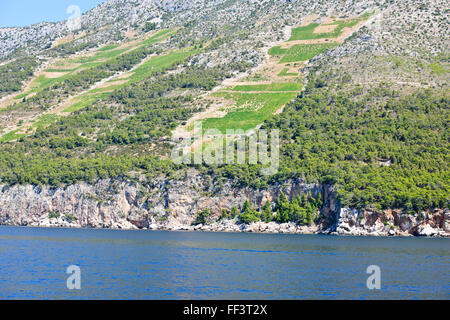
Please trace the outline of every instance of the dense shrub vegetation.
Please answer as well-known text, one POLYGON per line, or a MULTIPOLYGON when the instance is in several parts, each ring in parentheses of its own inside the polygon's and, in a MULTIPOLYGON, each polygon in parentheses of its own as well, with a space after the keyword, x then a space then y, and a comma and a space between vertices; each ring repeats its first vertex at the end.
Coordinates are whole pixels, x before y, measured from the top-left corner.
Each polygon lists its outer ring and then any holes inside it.
POLYGON ((192 224, 192 225, 207 224, 209 221, 210 214, 210 210, 209 209, 205 209, 196 214, 198 215, 197 216, 195 220, 192 224))
POLYGON ((79 52, 85 50, 96 47, 97 45, 93 42, 88 42, 76 43, 75 41, 71 41, 69 42, 60 44, 48 50, 50 55, 55 56, 62 57, 74 54, 79 52))
POLYGON ((219 67, 210 69, 187 68, 182 72, 174 74, 158 73, 153 77, 115 91, 99 103, 88 107, 73 114, 59 119, 47 126, 39 126, 35 133, 30 136, 21 138, 19 142, 0 144, 0 175, 2 182, 10 184, 62 185, 83 181, 93 182, 100 178, 129 176, 131 171, 143 172, 149 176, 162 173, 169 174, 178 168, 168 160, 163 160, 154 154, 151 147, 162 138, 167 141, 170 131, 181 122, 187 120, 196 109, 190 106, 192 98, 190 94, 184 94, 190 90, 208 90, 215 86, 222 79, 229 75, 225 68, 219 67))
POLYGON ((0 97, 6 95, 10 93, 19 91, 22 87, 23 81, 27 80, 32 76, 34 71, 38 64, 34 58, 30 57, 23 58, 17 59, 3 65, 0 65, 0 97))

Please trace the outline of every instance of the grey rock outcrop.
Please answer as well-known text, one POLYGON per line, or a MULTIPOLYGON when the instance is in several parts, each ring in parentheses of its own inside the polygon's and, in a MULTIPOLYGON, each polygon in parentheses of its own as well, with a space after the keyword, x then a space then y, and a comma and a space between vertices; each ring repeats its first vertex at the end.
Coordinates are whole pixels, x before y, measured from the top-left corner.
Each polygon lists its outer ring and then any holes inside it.
POLYGON ((397 236, 440 236, 449 237, 449 209, 437 209, 430 213, 423 212, 416 215, 402 213, 400 210, 392 210, 378 211, 368 208, 364 210, 358 210, 345 208, 341 208, 337 217, 336 222, 333 228, 336 234, 349 235, 397 236))
MULTIPOLYGON (((303 183, 299 180, 291 180, 287 183, 274 185, 258 191, 248 187, 242 188, 234 186, 232 182, 228 181, 219 186, 211 183, 210 179, 192 170, 181 180, 166 180, 162 178, 147 184, 128 181, 118 181, 102 180, 93 185, 80 183, 61 188, 40 187, 28 185, 24 186, 0 186, 0 224, 28 226, 50 226, 127 229, 138 228, 163 229, 189 229, 198 212, 206 208, 210 209, 212 221, 218 219, 223 209, 231 210, 233 206, 239 207, 247 200, 257 207, 261 207, 267 201, 275 201, 283 191, 290 198, 310 191, 314 196, 324 192, 322 186, 303 183)), ((221 223, 220 228, 225 227, 221 223)))
POLYGON ((266 188, 256 190, 249 187, 238 187, 232 181, 216 182, 194 170, 188 170, 180 179, 166 179, 162 177, 147 183, 124 181, 101 180, 92 185, 81 183, 59 188, 31 186, 0 186, 0 225, 53 227, 180 230, 190 230, 236 232, 297 233, 328 233, 344 235, 409 236, 449 236, 450 214, 448 209, 415 215, 405 214, 397 210, 376 211, 372 209, 360 210, 342 208, 334 195, 333 187, 325 185, 307 184, 298 179, 292 179, 283 183, 271 185, 266 188), (240 207, 247 199, 256 207, 262 207, 266 201, 275 201, 282 192, 290 198, 309 192, 314 196, 321 194, 324 204, 315 225, 307 226, 299 226, 293 223, 278 224, 274 222, 266 223, 239 224, 237 220, 219 220, 222 209, 231 210, 233 206, 240 207), (191 226, 197 214, 203 209, 211 209, 210 224, 191 226))

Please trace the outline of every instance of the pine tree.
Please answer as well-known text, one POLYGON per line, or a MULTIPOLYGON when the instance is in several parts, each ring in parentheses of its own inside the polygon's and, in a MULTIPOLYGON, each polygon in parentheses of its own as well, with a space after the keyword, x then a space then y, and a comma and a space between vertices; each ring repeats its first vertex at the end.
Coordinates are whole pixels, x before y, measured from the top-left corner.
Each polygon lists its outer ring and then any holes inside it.
POLYGON ((300 206, 303 208, 305 208, 307 204, 307 198, 305 194, 302 194, 302 195, 300 199, 300 206))
POLYGON ((302 218, 302 211, 297 198, 294 198, 291 204, 292 216, 290 220, 297 222, 302 218))
POLYGON ((246 200, 243 205, 243 207, 241 212, 244 213, 248 213, 251 208, 251 205, 249 201, 247 200, 246 200))
POLYGON ((231 210, 231 217, 232 219, 236 217, 238 214, 238 210, 236 206, 233 206, 231 210))
POLYGON ((268 201, 266 201, 266 202, 262 208, 261 217, 262 220, 266 222, 268 222, 272 221, 272 217, 273 215, 270 202, 268 201))
POLYGON ((229 215, 226 209, 222 209, 222 212, 221 219, 223 219, 223 220, 228 218, 229 215))

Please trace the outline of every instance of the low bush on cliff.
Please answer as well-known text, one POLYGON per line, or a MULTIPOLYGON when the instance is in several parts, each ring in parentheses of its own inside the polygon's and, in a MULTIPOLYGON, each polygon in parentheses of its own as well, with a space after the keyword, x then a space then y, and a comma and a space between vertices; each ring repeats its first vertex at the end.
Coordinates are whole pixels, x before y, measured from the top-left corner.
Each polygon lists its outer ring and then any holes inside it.
POLYGON ((256 209, 252 208, 250 203, 246 200, 243 205, 243 208, 241 213, 239 216, 239 222, 248 224, 254 222, 258 221, 260 220, 259 213, 256 209))
POLYGON ((206 224, 209 222, 209 218, 211 214, 209 209, 204 209, 197 213, 197 215, 195 221, 191 224, 194 225, 206 224))

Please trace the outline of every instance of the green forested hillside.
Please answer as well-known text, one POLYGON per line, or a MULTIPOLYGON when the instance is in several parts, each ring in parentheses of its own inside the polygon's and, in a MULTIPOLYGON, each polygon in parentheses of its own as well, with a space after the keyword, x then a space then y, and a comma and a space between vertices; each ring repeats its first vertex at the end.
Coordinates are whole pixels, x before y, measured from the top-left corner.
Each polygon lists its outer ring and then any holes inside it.
POLYGON ((176 95, 169 97, 165 95, 176 90, 193 90, 210 89, 227 75, 227 69, 218 67, 206 70, 197 68, 189 68, 175 75, 168 75, 161 70, 152 78, 143 80, 115 91, 96 104, 85 108, 71 115, 59 119, 49 125, 39 126, 34 134, 21 138, 16 142, 12 142, 0 144, 0 173, 2 181, 11 184, 40 184, 59 185, 85 181, 92 182, 99 178, 126 176, 133 170, 140 170, 151 176, 154 171, 169 174, 173 165, 167 160, 160 160, 159 156, 164 150, 152 151, 152 145, 164 136, 168 139, 171 130, 182 121, 186 120, 197 109, 185 107, 193 100, 191 95, 176 95), (118 120, 125 117, 124 121, 118 120))
MULTIPOLYGON (((299 176, 309 182, 317 182, 336 185, 341 201, 352 207, 403 208, 412 212, 431 208, 448 206, 449 187, 449 98, 442 93, 430 91, 423 91, 400 98, 388 89, 375 89, 362 100, 357 100, 350 94, 329 94, 326 88, 314 88, 312 82, 309 89, 294 102, 288 105, 283 113, 266 121, 263 128, 280 128, 282 142, 280 172, 272 177, 259 176, 259 166, 224 166, 213 168, 204 167, 206 171, 220 176, 237 179, 239 183, 260 188, 269 183, 299 176)), ((126 176, 133 170, 140 170, 150 175, 155 172, 169 172, 179 167, 151 155, 133 156, 133 152, 167 134, 177 123, 186 119, 190 113, 181 107, 188 97, 167 99, 159 96, 171 87, 177 88, 189 86, 211 86, 211 82, 217 77, 217 73, 202 73, 203 80, 193 84, 188 81, 195 71, 190 70, 187 74, 171 77, 171 82, 164 81, 159 86, 152 82, 153 94, 149 95, 149 82, 113 93, 116 99, 123 102, 126 108, 120 111, 134 114, 112 130, 119 108, 104 110, 100 107, 90 107, 84 111, 59 120, 53 125, 38 130, 33 136, 22 139, 20 143, 2 144, 0 155, 1 176, 4 182, 60 185, 83 180, 93 182, 96 178, 126 176), (117 153, 104 153, 110 146, 132 146, 117 153)))
POLYGON ((315 88, 322 81, 310 82, 309 88, 294 102, 288 105, 283 113, 268 120, 262 128, 279 129, 282 139, 280 173, 270 178, 258 177, 258 167, 248 167, 230 166, 213 169, 221 175, 238 179, 242 183, 259 187, 271 182, 280 181, 293 177, 300 177, 309 182, 318 182, 335 185, 342 202, 351 207, 361 208, 370 205, 380 209, 393 208, 403 208, 412 212, 438 207, 448 207, 450 184, 449 157, 450 153, 449 134, 449 96, 441 92, 426 90, 403 97, 387 88, 378 88, 373 90, 362 99, 357 99, 358 92, 335 94, 329 92, 327 88, 315 88))

